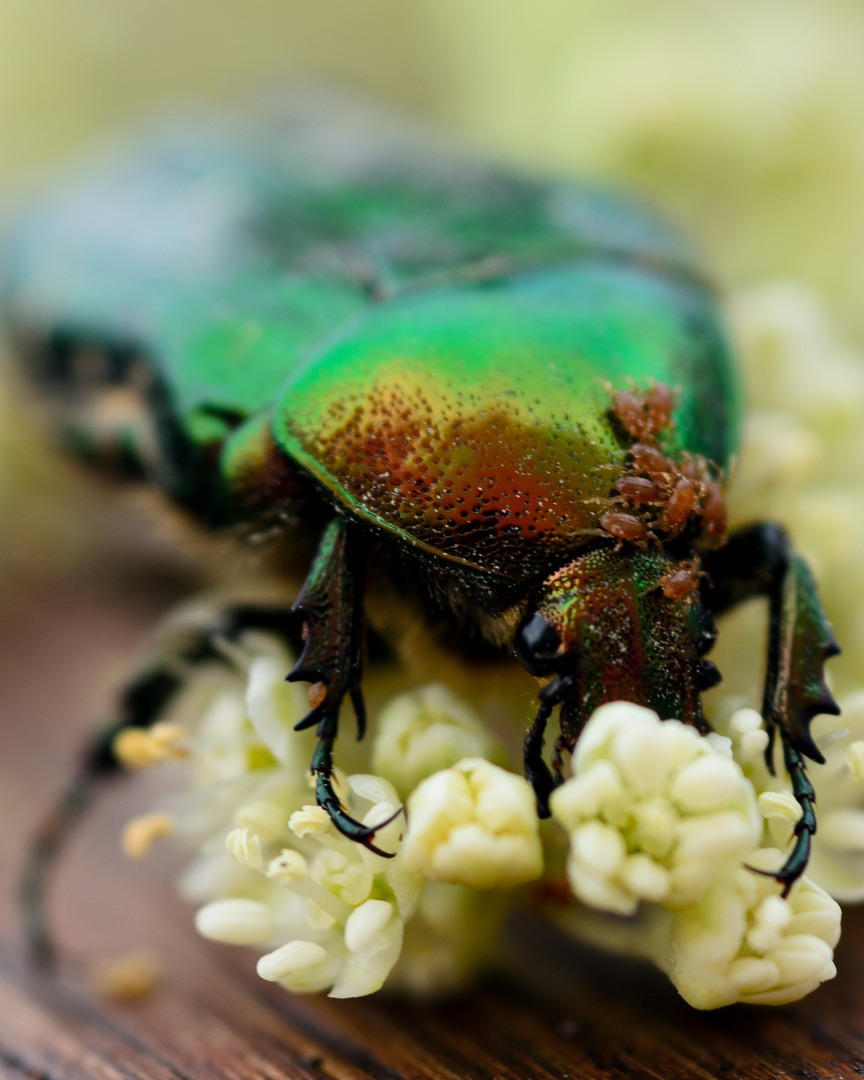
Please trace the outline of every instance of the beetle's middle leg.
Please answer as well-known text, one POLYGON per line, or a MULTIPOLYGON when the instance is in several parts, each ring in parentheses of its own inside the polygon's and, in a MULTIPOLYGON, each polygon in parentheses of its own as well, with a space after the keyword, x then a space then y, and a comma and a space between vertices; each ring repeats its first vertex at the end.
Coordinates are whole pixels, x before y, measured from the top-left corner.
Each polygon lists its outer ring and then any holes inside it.
POLYGON ((766 522, 734 532, 726 546, 709 555, 705 565, 711 585, 703 584, 704 602, 716 615, 753 596, 767 596, 770 605, 768 659, 762 711, 770 734, 765 763, 774 772, 773 752, 776 733, 780 735, 785 763, 802 815, 794 829, 795 844, 785 864, 771 875, 783 885, 785 896, 806 867, 816 823, 814 811, 815 793, 806 773, 804 756, 823 764, 825 759, 814 743, 808 727, 816 714, 839 714, 839 709, 824 682, 823 666, 826 660, 840 651, 821 604, 814 580, 804 560, 793 551, 784 528, 766 522))
POLYGON ((375 835, 387 822, 372 827, 363 825, 350 816, 340 801, 333 786, 333 751, 338 732, 340 708, 345 697, 350 696, 355 713, 359 739, 364 736, 366 720, 361 688, 362 603, 365 568, 359 530, 338 516, 325 528, 311 568, 294 609, 303 617, 305 643, 301 658, 286 678, 290 681, 310 681, 310 713, 295 726, 295 731, 317 726, 318 744, 310 769, 316 777, 316 796, 318 804, 327 811, 336 829, 349 839, 362 843, 378 855, 391 855, 373 845, 375 835))

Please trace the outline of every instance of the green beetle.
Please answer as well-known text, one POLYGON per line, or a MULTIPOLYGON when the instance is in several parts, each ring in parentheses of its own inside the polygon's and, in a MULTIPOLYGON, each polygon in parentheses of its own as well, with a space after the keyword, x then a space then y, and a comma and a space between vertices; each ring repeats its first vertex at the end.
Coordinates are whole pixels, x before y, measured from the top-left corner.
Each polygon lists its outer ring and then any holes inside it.
MULTIPOLYGON (((713 617, 752 595, 768 595, 771 615, 764 713, 772 738, 777 731, 802 814, 793 851, 777 877, 788 889, 805 867, 815 820, 802 755, 823 760, 808 733, 813 714, 838 711, 823 683, 823 662, 838 650, 808 570, 777 525, 757 524, 726 538, 723 488, 738 441, 740 391, 712 294, 676 233, 624 198, 573 184, 541 184, 428 152, 401 153, 295 135, 286 141, 197 130, 159 136, 107 169, 73 183, 23 217, 5 245, 5 318, 26 368, 56 404, 58 432, 69 447, 95 461, 153 481, 210 527, 273 528, 319 537, 297 605, 306 644, 289 679, 310 681, 310 713, 298 727, 317 726, 316 796, 342 834, 374 848, 374 831, 352 819, 336 797, 331 778, 341 703, 350 696, 362 736, 361 662, 364 583, 370 562, 429 613, 446 614, 456 643, 473 636, 510 651, 542 682, 539 710, 525 743, 525 767, 542 814, 584 720, 604 701, 626 698, 706 730, 699 694, 719 677, 705 656, 715 637, 713 617), (560 704, 560 733, 551 769, 542 754, 546 721, 560 704)), ((166 668, 131 686, 116 725, 149 724, 178 683, 166 668)), ((287 626, 285 611, 243 607, 219 622, 221 634, 249 625, 287 626)), ((104 741, 87 758, 88 776, 109 767, 104 741)), ((43 864, 59 833, 56 820, 41 841, 43 864)), ((204 630, 186 657, 207 655, 209 635, 204 630)))

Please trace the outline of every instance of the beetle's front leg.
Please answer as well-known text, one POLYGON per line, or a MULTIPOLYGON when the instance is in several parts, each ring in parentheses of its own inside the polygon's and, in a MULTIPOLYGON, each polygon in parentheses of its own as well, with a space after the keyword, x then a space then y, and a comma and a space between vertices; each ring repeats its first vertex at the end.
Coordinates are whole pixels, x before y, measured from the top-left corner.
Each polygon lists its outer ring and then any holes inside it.
POLYGON ((540 703, 537 713, 524 742, 523 751, 523 764, 525 776, 531 785, 535 794, 538 816, 544 819, 550 817, 549 800, 552 792, 564 781, 556 759, 560 756, 556 751, 553 773, 543 758, 543 750, 546 726, 553 711, 575 687, 575 678, 571 676, 558 676, 547 684, 539 693, 540 703))
POLYGON ((350 816, 340 801, 333 786, 333 749, 338 733, 340 707, 346 695, 350 696, 355 712, 359 739, 365 733, 365 709, 360 687, 363 584, 365 569, 359 529, 342 518, 335 518, 325 529, 309 573, 294 608, 303 618, 305 643, 301 657, 287 677, 289 681, 309 681, 310 713, 294 727, 297 731, 317 725, 318 744, 310 768, 316 777, 316 796, 318 804, 327 811, 336 829, 350 839, 361 843, 377 854, 389 855, 372 844, 374 837, 386 822, 373 827, 365 826, 350 816))
POLYGON ((770 875, 783 884, 785 896, 806 867, 816 823, 814 811, 815 793, 805 771, 804 755, 821 764, 825 759, 814 743, 808 727, 816 714, 839 714, 839 709, 824 682, 824 662, 840 650, 821 604, 815 583, 805 561, 793 551, 783 527, 765 522, 735 532, 725 547, 707 557, 706 568, 711 584, 704 591, 705 605, 716 615, 753 596, 768 596, 770 607, 768 658, 762 710, 770 734, 765 761, 773 774, 773 745, 778 731, 783 745, 784 760, 802 815, 795 827, 795 846, 782 868, 770 875))

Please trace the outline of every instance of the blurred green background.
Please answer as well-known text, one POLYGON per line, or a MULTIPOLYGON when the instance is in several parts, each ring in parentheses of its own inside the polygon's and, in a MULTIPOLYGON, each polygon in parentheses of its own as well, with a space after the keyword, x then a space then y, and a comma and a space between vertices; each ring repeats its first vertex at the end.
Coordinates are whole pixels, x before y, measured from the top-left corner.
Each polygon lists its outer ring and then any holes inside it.
MULTIPOLYGON (((653 199, 684 224, 704 250, 706 264, 725 289, 767 278, 791 278, 813 287, 850 340, 864 341, 864 91, 864 4, 857 0, 247 0, 3 0, 0 4, 0 212, 30 186, 105 135, 184 103, 206 101, 239 109, 300 79, 328 81, 372 100, 385 100, 475 146, 543 173, 585 174, 626 184, 653 199)), ((68 483, 22 434, 11 407, 0 398, 0 508, 15 507, 12 529, 0 530, 0 563, 22 568, 48 543, 59 560, 85 542, 79 504, 61 522, 49 489, 68 483)))
POLYGON ((323 78, 393 102, 499 155, 542 169, 613 177, 642 189, 682 218, 705 246, 709 264, 726 285, 777 273, 803 278, 828 295, 843 321, 864 335, 864 314, 858 301, 864 277, 864 6, 857 0, 332 0, 4 0, 0 7, 0 195, 42 173, 106 130, 121 129, 134 118, 188 99, 238 104, 295 77, 323 78))

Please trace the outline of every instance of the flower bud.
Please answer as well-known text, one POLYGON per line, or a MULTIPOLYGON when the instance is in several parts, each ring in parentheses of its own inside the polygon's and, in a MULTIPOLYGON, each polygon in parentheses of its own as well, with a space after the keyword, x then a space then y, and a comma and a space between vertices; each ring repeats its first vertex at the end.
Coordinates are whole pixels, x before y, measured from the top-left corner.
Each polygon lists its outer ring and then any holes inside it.
POLYGON ((393 914, 393 905, 386 901, 370 899, 363 903, 353 911, 346 922, 345 929, 345 944, 350 951, 356 953, 361 952, 367 948, 375 937, 381 932, 393 914))
POLYGON ((262 979, 273 982, 279 981, 322 962, 326 959, 326 951, 320 944, 301 940, 295 940, 262 957, 257 962, 256 971, 262 979))
POLYGON ((203 937, 229 944, 247 945, 262 944, 270 939, 274 932, 274 922, 269 908, 261 902, 246 898, 234 898, 211 902, 200 909, 195 916, 195 927, 203 937))
POLYGON ((306 805, 291 815, 288 823, 291 830, 299 838, 316 835, 327 831, 330 825, 330 818, 325 809, 315 805, 306 805))
POLYGON ((408 804, 408 828, 403 849, 406 866, 435 881, 463 884, 473 888, 491 888, 518 885, 542 874, 543 865, 534 795, 527 781, 480 758, 469 758, 424 780, 410 796, 408 804))
POLYGON ((242 866, 249 869, 258 869, 263 865, 263 860, 260 840, 257 835, 244 828, 238 828, 229 832, 226 838, 226 849, 235 861, 242 866))
POLYGON ((695 729, 676 720, 660 721, 655 712, 623 701, 601 707, 591 716, 577 743, 573 759, 575 776, 551 794, 550 807, 553 817, 571 834, 567 871, 573 892, 587 905, 627 916, 634 913, 640 900, 651 900, 677 908, 693 902, 721 875, 731 871, 758 841, 762 831, 753 789, 729 754, 729 740, 705 739, 695 729))
POLYGON ((480 719, 469 705, 441 684, 429 684, 419 689, 393 698, 379 715, 372 755, 372 765, 376 773, 389 779, 403 798, 425 778, 438 771, 453 766, 465 757, 490 757, 494 750, 494 743, 480 719))

